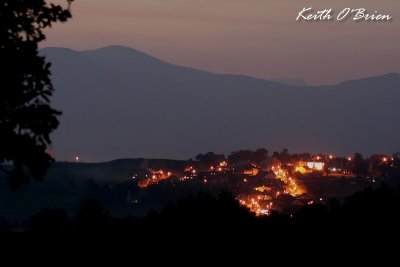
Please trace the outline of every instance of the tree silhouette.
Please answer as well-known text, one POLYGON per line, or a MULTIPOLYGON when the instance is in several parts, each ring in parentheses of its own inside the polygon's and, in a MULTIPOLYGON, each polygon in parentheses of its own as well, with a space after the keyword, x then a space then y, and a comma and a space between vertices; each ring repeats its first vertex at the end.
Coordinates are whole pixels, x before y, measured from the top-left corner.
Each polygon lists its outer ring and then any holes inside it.
POLYGON ((209 152, 205 154, 200 154, 195 157, 196 160, 200 162, 200 164, 205 165, 215 165, 224 160, 225 160, 225 155, 223 154, 216 154, 212 152, 209 152))
POLYGON ((250 161, 254 163, 260 164, 260 163, 268 158, 268 150, 264 148, 260 148, 254 151, 252 150, 243 150, 235 151, 231 152, 229 156, 228 157, 228 161, 233 164, 235 164, 241 161, 250 161))
POLYGON ((353 173, 359 176, 364 176, 368 174, 368 163, 364 160, 363 156, 359 153, 355 153, 352 162, 352 169, 353 173))
POLYGON ((104 227, 109 219, 109 212, 106 210, 101 202, 95 199, 91 198, 82 202, 79 208, 76 212, 77 220, 79 227, 85 230, 97 230, 102 227, 104 227))
POLYGON ((47 208, 38 213, 38 214, 33 215, 31 218, 31 222, 32 230, 36 231, 45 232, 54 232, 63 230, 67 225, 68 221, 68 216, 66 211, 61 209, 47 208))
POLYGON ((0 5, 0 71, 1 77, 0 82, 1 86, 0 93, 0 169, 8 174, 10 184, 12 188, 16 188, 29 181, 29 177, 25 171, 29 171, 30 175, 39 180, 44 176, 45 172, 53 159, 46 151, 46 147, 50 144, 50 133, 58 127, 58 117, 61 113, 50 106, 50 98, 54 90, 50 78, 50 64, 46 62, 44 57, 38 55, 38 43, 46 38, 42 30, 51 27, 54 22, 64 22, 71 17, 69 6, 72 0, 67 0, 68 7, 64 8, 58 5, 49 4, 42 0, 1 0, 0 5), (1 165, 7 162, 13 162, 13 167, 8 169, 1 165))

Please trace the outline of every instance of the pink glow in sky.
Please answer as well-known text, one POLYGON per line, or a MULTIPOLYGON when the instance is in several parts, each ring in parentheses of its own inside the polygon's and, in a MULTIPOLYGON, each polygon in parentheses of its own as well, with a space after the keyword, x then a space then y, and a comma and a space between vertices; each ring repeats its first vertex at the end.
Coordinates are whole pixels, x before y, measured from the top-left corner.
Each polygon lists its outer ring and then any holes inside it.
MULTIPOLYGON (((172 63, 222 73, 244 74, 264 78, 301 78, 312 84, 328 84, 391 72, 400 72, 400 0, 338 0, 334 1, 314 0, 115 0, 76 0, 72 5, 73 19, 66 24, 56 25, 48 32, 48 40, 41 45, 66 47, 78 50, 92 49, 113 44, 125 45, 142 51, 172 63), (363 7, 372 12, 376 11, 393 16, 392 22, 379 23, 347 21, 343 23, 337 22, 300 23, 296 21, 297 13, 304 7, 312 7, 316 9, 332 8, 339 11, 346 7, 355 8, 363 7)), ((59 0, 53 2, 64 2, 59 0)))

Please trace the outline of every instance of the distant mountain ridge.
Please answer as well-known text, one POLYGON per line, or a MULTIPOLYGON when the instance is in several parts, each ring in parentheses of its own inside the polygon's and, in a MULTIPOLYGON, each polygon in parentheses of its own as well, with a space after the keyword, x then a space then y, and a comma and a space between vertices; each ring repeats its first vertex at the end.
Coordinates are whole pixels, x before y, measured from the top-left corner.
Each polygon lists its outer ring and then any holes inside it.
POLYGON ((47 48, 40 50, 52 64, 53 80, 56 90, 53 100, 54 106, 63 111, 60 128, 55 132, 53 151, 57 159, 70 160, 77 155, 87 161, 101 161, 124 157, 137 157, 186 159, 202 152, 213 151, 221 153, 243 148, 265 147, 272 151, 286 147, 292 151, 325 152, 344 154, 356 151, 363 153, 384 152, 389 153, 400 150, 400 127, 396 123, 400 114, 400 74, 396 73, 346 82, 332 86, 296 86, 240 75, 218 74, 174 65, 133 49, 119 46, 112 46, 94 50, 78 52, 63 48, 47 48))

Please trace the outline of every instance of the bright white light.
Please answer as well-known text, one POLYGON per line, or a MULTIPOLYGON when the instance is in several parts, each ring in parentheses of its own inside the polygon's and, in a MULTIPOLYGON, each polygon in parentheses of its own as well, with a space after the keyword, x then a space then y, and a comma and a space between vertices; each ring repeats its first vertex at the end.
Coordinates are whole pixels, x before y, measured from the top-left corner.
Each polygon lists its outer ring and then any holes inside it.
POLYGON ((323 170, 325 164, 322 162, 307 162, 307 167, 311 169, 318 170, 320 171, 323 170))

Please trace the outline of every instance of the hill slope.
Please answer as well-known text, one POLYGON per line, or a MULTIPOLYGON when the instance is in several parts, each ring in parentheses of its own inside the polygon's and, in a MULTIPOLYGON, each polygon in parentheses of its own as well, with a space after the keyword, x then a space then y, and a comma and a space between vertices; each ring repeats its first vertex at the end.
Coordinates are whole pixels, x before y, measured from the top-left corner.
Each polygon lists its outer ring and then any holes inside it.
POLYGON ((91 51, 78 52, 62 48, 46 48, 41 51, 52 64, 53 79, 56 90, 53 104, 63 112, 60 127, 54 135, 54 152, 57 159, 70 160, 77 154, 86 161, 98 161, 124 157, 175 158, 185 159, 206 151, 225 152, 242 148, 266 147, 271 150, 279 150, 285 147, 292 151, 327 152, 344 154, 356 151, 363 153, 382 152, 394 152, 400 150, 400 127, 397 122, 400 114, 400 74, 392 74, 360 80, 349 81, 335 86, 308 87, 294 86, 238 75, 221 75, 170 64, 130 48, 118 46, 113 46, 91 51))

